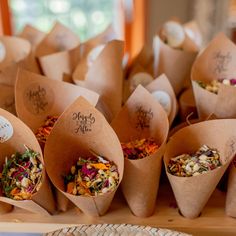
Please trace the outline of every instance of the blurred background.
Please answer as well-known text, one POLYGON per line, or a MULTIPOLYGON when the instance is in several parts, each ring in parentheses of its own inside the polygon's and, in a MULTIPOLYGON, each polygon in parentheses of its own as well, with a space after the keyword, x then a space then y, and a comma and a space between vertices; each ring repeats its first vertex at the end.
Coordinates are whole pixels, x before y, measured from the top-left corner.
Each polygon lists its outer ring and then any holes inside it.
POLYGON ((176 1, 170 0, 78 0, 39 0, 35 1, 29 0, 0 0, 0 33, 9 35, 19 33, 27 23, 43 31, 48 32, 56 20, 57 20, 69 27, 80 36, 81 41, 84 41, 103 31, 109 24, 113 23, 121 38, 126 39, 126 46, 133 56, 137 53, 144 43, 151 44, 153 36, 164 22, 174 17, 178 19, 183 23, 192 20, 196 20, 203 34, 203 40, 206 44, 218 31, 223 31, 231 37, 233 41, 236 41, 235 29, 236 25, 236 0, 180 0, 176 1))

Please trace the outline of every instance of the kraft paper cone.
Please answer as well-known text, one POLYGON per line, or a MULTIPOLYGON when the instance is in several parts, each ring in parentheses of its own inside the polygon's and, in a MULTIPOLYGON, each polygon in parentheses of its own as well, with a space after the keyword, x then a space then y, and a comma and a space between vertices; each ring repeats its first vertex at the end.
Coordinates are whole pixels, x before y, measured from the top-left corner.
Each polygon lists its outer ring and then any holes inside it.
POLYGON ((184 85, 184 81, 189 78, 190 78, 190 71, 195 58, 197 54, 196 52, 185 51, 177 49, 174 49, 163 43, 161 39, 157 36, 155 36, 153 41, 154 57, 154 76, 157 76, 162 74, 165 73, 171 84, 174 90, 176 95, 178 95, 182 89, 184 85))
POLYGON ((154 211, 159 184, 162 162, 162 157, 164 150, 165 143, 167 138, 169 127, 168 119, 165 111, 150 93, 140 85, 139 85, 130 97, 122 109, 111 124, 121 142, 128 142, 137 139, 153 137, 159 146, 158 151, 152 155, 138 160, 133 160, 125 159, 125 166, 124 175, 122 183, 122 190, 129 206, 134 215, 141 217, 146 217, 152 215, 154 211))
MULTIPOLYGON (((0 115, 1 123, 4 123, 1 127, 1 134, 5 134, 5 139, 0 145, 0 162, 1 168, 5 161, 5 157, 10 156, 17 151, 21 152, 25 151, 24 145, 37 152, 40 154, 40 161, 44 164, 42 152, 40 147, 36 138, 30 129, 20 120, 10 113, 0 108, 0 115)), ((31 200, 23 200, 19 201, 8 198, 1 195, 0 197, 0 201, 28 210, 35 213, 46 215, 52 214, 55 210, 55 206, 51 190, 46 174, 45 168, 44 167, 43 172, 42 184, 38 192, 33 195, 31 200)))
POLYGON ((78 36, 73 33, 73 32, 62 24, 58 22, 57 22, 52 29, 48 34, 41 42, 37 47, 35 50, 35 53, 36 57, 40 57, 55 53, 57 52, 69 50, 78 46, 79 44, 79 40, 78 36))
POLYGON ((102 102, 109 110, 111 114, 112 118, 118 113, 121 108, 122 100, 122 68, 123 46, 123 41, 114 40, 107 43, 107 44, 92 66, 90 68, 88 72, 86 80, 84 82, 84 87, 89 89, 98 93, 102 102))
POLYGON ((87 57, 90 51, 94 48, 100 45, 105 44, 114 39, 115 39, 116 35, 112 26, 113 25, 109 25, 103 32, 90 39, 85 42, 81 44, 81 58, 75 69, 73 73, 73 79, 76 85, 78 82, 76 81, 83 81, 86 79, 89 68, 88 64, 87 63, 87 57))
POLYGON ((167 175, 176 199, 178 206, 183 216, 187 218, 194 218, 198 217, 209 199, 234 156, 236 151, 236 142, 235 129, 236 121, 228 119, 229 120, 214 120, 206 121, 191 125, 180 130, 171 137, 169 143, 167 143, 164 159, 165 166, 167 175), (222 166, 206 173, 191 177, 178 177, 170 174, 166 169, 170 159, 179 155, 186 153, 192 153, 197 151, 203 144, 205 144, 212 148, 216 148, 220 153, 220 158, 222 166), (220 133, 220 139, 218 138, 220 133))
POLYGON ((80 57, 80 46, 70 50, 59 52, 44 56, 39 58, 40 63, 43 73, 49 78, 57 80, 63 80, 63 74, 65 73, 71 75, 79 61, 80 57))
POLYGON ((10 86, 14 86, 18 67, 22 65, 22 61, 29 56, 31 48, 30 43, 27 41, 23 39, 16 37, 5 36, 1 36, 0 39, 0 83, 6 85, 10 86))
POLYGON ((3 85, 0 84, 0 108, 1 108, 15 115, 16 115, 15 105, 14 88, 14 87, 3 85))
POLYGON ((180 116, 182 121, 185 121, 187 117, 191 114, 191 118, 197 118, 197 110, 195 101, 192 88, 190 88, 186 90, 181 94, 179 101, 180 111, 180 116))
POLYGON ((168 117, 170 125, 171 127, 172 122, 173 122, 178 110, 178 106, 175 94, 171 85, 168 79, 165 74, 163 74, 157 78, 150 83, 150 84, 146 86, 146 89, 150 92, 159 91, 163 91, 167 93, 170 96, 171 100, 171 111, 168 117))
POLYGON ((28 56, 30 52, 31 48, 31 46, 29 42, 25 40, 18 37, 8 36, 0 36, 0 41, 1 45, 0 50, 0 70, 2 70, 6 67, 16 63, 22 60, 28 56))
POLYGON ((202 81, 208 83, 213 80, 224 79, 230 79, 235 77, 236 71, 236 48, 233 42, 231 42, 222 32, 216 36, 202 52, 197 58, 193 65, 191 74, 192 84, 198 112, 200 118, 205 119, 209 114, 215 113, 216 117, 221 118, 236 117, 233 111, 236 98, 235 97, 235 88, 229 86, 221 85, 219 90, 218 95, 216 95, 201 88, 195 81, 202 81))
POLYGON ((235 164, 231 164, 228 180, 227 192, 226 199, 226 207, 225 212, 226 210, 226 215, 233 217, 236 217, 236 201, 235 197, 236 189, 236 169, 234 165, 235 164))
POLYGON ((47 34, 43 32, 28 24, 26 25, 25 25, 22 31, 18 36, 19 37, 23 38, 29 41, 31 45, 32 49, 33 52, 35 49, 43 39, 46 35, 47 34))
POLYGON ((47 171, 52 182, 56 188, 60 191, 71 201, 85 213, 91 216, 100 216, 105 214, 109 207, 116 191, 104 194, 96 197, 76 196, 65 192, 65 189, 63 176, 69 173, 71 166, 75 164, 79 157, 87 157, 91 155, 90 150, 112 161, 117 165, 119 176, 119 183, 121 182, 123 175, 123 169, 124 165, 123 154, 119 141, 115 133, 105 119, 102 114, 98 111, 82 97, 79 97, 60 117, 56 123, 49 137, 45 147, 45 160, 47 171))
POLYGON ((46 77, 23 70, 20 69, 18 72, 15 90, 16 109, 18 117, 30 127, 33 131, 35 133, 39 127, 43 125, 45 120, 48 115, 53 115, 58 116, 70 105, 75 101, 77 97, 82 96, 86 98, 91 104, 96 105, 99 95, 94 92, 84 88, 64 82, 60 81, 51 80, 46 77))

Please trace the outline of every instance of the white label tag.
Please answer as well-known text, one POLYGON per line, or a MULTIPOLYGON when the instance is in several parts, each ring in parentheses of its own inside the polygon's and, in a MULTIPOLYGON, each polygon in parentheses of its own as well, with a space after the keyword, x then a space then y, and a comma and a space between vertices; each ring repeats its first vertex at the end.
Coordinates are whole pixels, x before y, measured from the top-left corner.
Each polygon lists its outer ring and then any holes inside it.
POLYGON ((3 143, 10 139, 13 135, 13 128, 10 122, 5 118, 1 116, 0 117, 0 143, 3 143))
POLYGON ((155 98, 162 106, 166 112, 169 117, 171 110, 171 99, 169 95, 169 94, 164 91, 155 91, 153 92, 152 93, 152 94, 155 98))
POLYGON ((5 58, 6 54, 6 50, 4 45, 0 40, 0 62, 2 62, 5 58))

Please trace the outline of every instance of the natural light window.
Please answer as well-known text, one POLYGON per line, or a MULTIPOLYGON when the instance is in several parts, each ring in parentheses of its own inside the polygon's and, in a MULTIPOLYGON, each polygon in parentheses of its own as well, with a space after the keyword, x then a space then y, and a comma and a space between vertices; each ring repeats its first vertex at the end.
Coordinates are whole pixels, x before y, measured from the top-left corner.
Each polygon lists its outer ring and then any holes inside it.
POLYGON ((114 16, 114 4, 115 0, 39 0, 35 1, 29 0, 11 0, 9 1, 12 12, 12 24, 14 33, 20 32, 26 24, 30 24, 34 26, 43 31, 47 31, 50 30, 55 21, 58 20, 70 28, 79 35, 82 41, 87 39, 101 32, 111 23, 114 16))

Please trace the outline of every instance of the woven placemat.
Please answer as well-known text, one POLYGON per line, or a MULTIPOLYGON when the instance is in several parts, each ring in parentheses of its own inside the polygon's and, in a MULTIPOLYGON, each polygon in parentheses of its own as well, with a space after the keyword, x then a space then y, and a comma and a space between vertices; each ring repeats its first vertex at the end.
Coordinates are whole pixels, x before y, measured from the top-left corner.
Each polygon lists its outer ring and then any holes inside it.
POLYGON ((119 235, 126 236, 189 236, 189 234, 179 232, 170 230, 169 229, 153 228, 149 226, 142 226, 127 224, 99 224, 95 225, 94 224, 90 225, 82 225, 74 227, 68 228, 66 228, 45 234, 43 235, 46 236, 121 236, 119 235))

